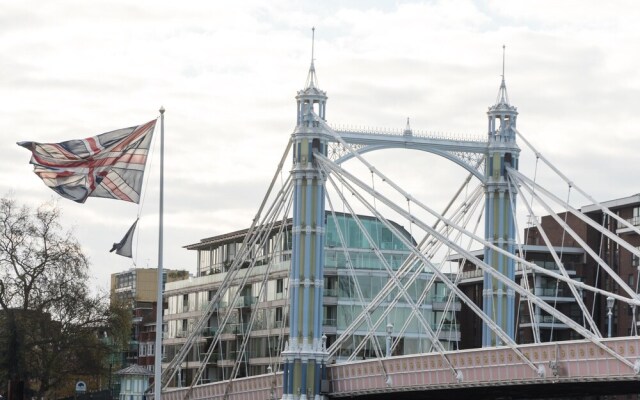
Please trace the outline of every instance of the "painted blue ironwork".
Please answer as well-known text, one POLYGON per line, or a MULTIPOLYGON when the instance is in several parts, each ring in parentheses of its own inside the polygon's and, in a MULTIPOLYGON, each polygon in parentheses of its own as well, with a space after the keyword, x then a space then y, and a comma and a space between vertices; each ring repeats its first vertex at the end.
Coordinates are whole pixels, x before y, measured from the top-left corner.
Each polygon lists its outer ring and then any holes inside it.
POLYGON ((329 136, 322 130, 319 118, 325 120, 326 93, 318 88, 312 51, 312 57, 305 88, 297 93, 297 124, 292 137, 294 144, 294 159, 291 173, 295 188, 293 225, 294 247, 292 255, 290 289, 290 302, 291 306, 289 342, 282 354, 284 367, 287 372, 287 382, 283 388, 283 399, 320 399, 321 377, 321 370, 325 368, 327 353, 321 336, 323 280, 323 257, 325 224, 324 209, 324 177, 313 159, 313 153, 327 154, 329 136))
MULTIPOLYGON (((330 145, 332 158, 341 163, 355 156, 343 148, 324 130, 327 95, 318 88, 312 49, 312 57, 305 88, 297 93, 297 126, 292 136, 294 151, 293 168, 291 172, 295 187, 293 223, 293 248, 290 286, 290 336, 288 345, 282 355, 286 376, 283 392, 283 400, 307 400, 309 392, 315 398, 320 396, 319 390, 324 358, 320 342, 322 313, 324 226, 324 206, 325 178, 313 159, 313 151, 327 156, 330 145)), ((516 191, 507 187, 506 167, 516 168, 519 151, 515 141, 516 108, 509 104, 505 81, 503 76, 496 104, 490 107, 488 113, 488 133, 486 141, 475 138, 453 138, 440 135, 415 135, 407 120, 406 128, 396 133, 357 129, 336 130, 340 137, 360 154, 381 149, 404 148, 426 151, 446 158, 466 169, 479 179, 485 186, 485 239, 502 249, 513 252, 515 229, 511 207, 516 201, 509 196, 516 191)), ((484 274, 483 309, 512 340, 515 330, 515 300, 514 291, 489 275, 484 274)), ((486 247, 483 259, 496 270, 514 280, 515 272, 513 260, 486 247)), ((483 322, 483 346, 498 345, 500 341, 487 324, 483 322)))

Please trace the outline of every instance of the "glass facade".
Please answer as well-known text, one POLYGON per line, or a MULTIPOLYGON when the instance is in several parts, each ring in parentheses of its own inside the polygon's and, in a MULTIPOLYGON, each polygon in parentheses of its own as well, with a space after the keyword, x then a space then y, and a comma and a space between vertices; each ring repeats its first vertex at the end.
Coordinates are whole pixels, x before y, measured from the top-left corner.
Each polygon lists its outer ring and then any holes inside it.
MULTIPOLYGON (((251 269, 249 260, 242 263, 236 282, 248 273, 246 286, 233 285, 221 296, 216 312, 210 317, 198 343, 187 359, 189 367, 183 370, 179 381, 189 382, 211 341, 211 337, 220 330, 221 336, 207 367, 203 383, 227 379, 237 358, 243 363, 239 371, 239 376, 267 373, 267 367, 279 369, 279 355, 288 337, 289 310, 288 305, 289 274, 291 251, 291 226, 288 220, 284 237, 278 240, 276 227, 264 246, 250 251, 255 263, 251 269), (249 335, 248 347, 243 354, 237 354, 245 335, 249 335), (228 312, 230 317, 225 327, 220 328, 222 319, 228 312), (230 304, 239 291, 236 301, 230 304)), ((371 217, 358 217, 375 244, 369 243, 354 218, 348 215, 327 213, 326 229, 323 316, 323 331, 330 346, 390 280, 384 264, 372 249, 378 247, 388 266, 395 270, 401 266, 410 253, 404 244, 383 224, 371 217), (346 244, 340 243, 340 228, 346 244)), ((177 352, 219 287, 242 242, 244 232, 207 239, 186 248, 198 251, 198 277, 187 281, 167 284, 166 294, 168 306, 165 317, 168 329, 165 341, 167 363, 177 352)), ((376 329, 376 336, 384 354, 387 323, 394 326, 392 337, 397 342, 393 354, 398 355, 429 351, 431 344, 424 326, 412 314, 410 305, 402 299, 376 329)), ((433 303, 445 300, 448 293, 443 284, 435 282, 425 299, 419 307, 425 321, 439 336, 445 347, 454 348, 459 339, 454 312, 443 313, 441 308, 434 310, 433 303)), ((354 354, 369 329, 364 323, 338 350, 334 361, 340 362, 351 356, 361 359, 375 356, 370 340, 354 354)), ((414 302, 419 298, 432 276, 423 272, 406 290, 414 302)), ((395 288, 371 315, 373 322, 381 317, 384 309, 398 292, 395 288)), ((408 232, 398 225, 393 225, 407 238, 413 242, 408 232)))

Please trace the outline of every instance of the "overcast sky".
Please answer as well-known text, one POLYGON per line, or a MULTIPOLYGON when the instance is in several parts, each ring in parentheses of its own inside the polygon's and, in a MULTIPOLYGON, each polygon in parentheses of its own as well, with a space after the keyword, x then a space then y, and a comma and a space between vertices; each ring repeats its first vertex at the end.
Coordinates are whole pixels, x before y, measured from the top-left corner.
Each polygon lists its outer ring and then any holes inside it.
MULTIPOLYGON (((2 129, 0 152, 0 194, 33 206, 57 198, 32 172, 28 152, 14 143, 23 140, 51 142, 83 138, 119 128, 140 124, 156 117, 161 104, 166 108, 165 219, 165 267, 195 270, 196 256, 181 247, 207 237, 249 226, 295 124, 295 93, 304 86, 310 59, 310 27, 316 26, 316 67, 320 87, 328 93, 327 119, 330 123, 401 129, 409 116, 415 130, 485 135, 487 107, 495 102, 500 80, 503 43, 506 47, 506 79, 511 103, 519 108, 518 129, 574 181, 602 201, 640 192, 640 56, 640 2, 562 1, 254 1, 230 2, 196 1, 6 1, 0 2, 0 118, 2 129)), ((132 267, 131 260, 108 253, 112 243, 120 240, 140 210, 136 204, 92 198, 82 205, 60 198, 64 228, 73 229, 91 260, 96 287, 108 288, 108 275, 132 267)), ((438 190, 465 173, 454 165, 423 154, 407 156, 397 150, 372 156, 380 170, 403 173, 413 192, 438 205, 447 197, 438 190)), ((158 162, 157 151, 147 169, 148 184, 135 254, 138 267, 156 266, 158 162)), ((521 171, 533 176, 534 156, 523 149, 521 171)), ((562 198, 567 191, 558 185, 562 198)))

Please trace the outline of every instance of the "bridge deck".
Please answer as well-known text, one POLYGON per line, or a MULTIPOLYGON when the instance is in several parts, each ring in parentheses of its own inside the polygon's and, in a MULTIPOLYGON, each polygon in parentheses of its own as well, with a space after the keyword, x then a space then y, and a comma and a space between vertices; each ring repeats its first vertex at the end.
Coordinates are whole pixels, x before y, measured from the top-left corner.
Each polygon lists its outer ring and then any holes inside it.
MULTIPOLYGON (((582 340, 519 346, 522 352, 532 363, 545 370, 542 377, 507 347, 475 349, 447 353, 448 358, 461 379, 457 378, 440 355, 431 353, 396 357, 380 360, 374 359, 329 366, 329 375, 331 386, 330 397, 348 397, 411 391, 435 391, 490 386, 537 385, 584 382, 627 381, 640 381, 640 376, 634 370, 591 342, 582 340)), ((228 399, 233 400, 262 400, 272 398, 281 398, 282 374, 274 374, 244 378, 234 381, 228 399)), ((606 339, 605 343, 632 363, 640 359, 640 337, 606 339)), ((226 381, 194 387, 190 400, 211 399, 223 399, 226 381)), ((174 389, 163 393, 163 400, 182 400, 186 389, 174 389)))

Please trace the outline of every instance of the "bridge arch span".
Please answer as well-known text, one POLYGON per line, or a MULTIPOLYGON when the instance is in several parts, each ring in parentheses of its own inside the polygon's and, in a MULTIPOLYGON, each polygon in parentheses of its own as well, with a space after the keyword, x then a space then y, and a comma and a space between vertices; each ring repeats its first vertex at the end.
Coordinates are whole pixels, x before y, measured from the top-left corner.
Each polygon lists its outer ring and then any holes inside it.
MULTIPOLYGON (((435 148, 430 144, 421 144, 399 143, 397 144, 373 145, 368 145, 355 150, 359 155, 375 151, 389 149, 401 149, 416 150, 425 152, 440 156, 451 161, 460 166, 472 174, 482 182, 485 183, 485 177, 483 172, 477 164, 475 168, 472 164, 452 153, 435 148)), ((355 157, 354 153, 349 153, 335 160, 336 164, 341 164, 355 157)))

